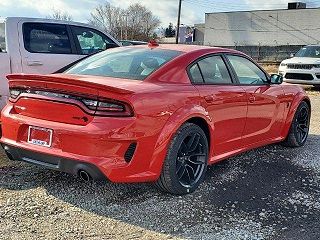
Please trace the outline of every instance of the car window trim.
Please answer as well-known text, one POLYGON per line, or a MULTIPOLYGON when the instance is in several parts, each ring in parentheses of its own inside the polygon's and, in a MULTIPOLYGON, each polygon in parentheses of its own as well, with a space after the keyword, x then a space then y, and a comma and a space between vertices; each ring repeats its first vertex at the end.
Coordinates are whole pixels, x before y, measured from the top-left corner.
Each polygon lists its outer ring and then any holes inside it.
POLYGON ((228 55, 240 57, 244 58, 250 61, 251 62, 261 70, 265 75, 267 80, 270 80, 270 76, 260 65, 256 63, 249 57, 245 55, 234 53, 223 53, 224 57, 227 62, 229 67, 231 70, 233 74, 233 76, 237 83, 236 85, 239 86, 263 86, 270 85, 270 81, 268 81, 263 84, 249 84, 241 83, 236 72, 229 59, 228 60, 228 55))
POLYGON ((77 51, 76 50, 73 37, 70 33, 68 29, 68 25, 66 24, 53 23, 41 22, 24 22, 22 25, 23 44, 25 46, 23 46, 26 51, 30 53, 39 54, 49 54, 66 55, 78 55, 77 51), (50 52, 46 53, 44 52, 30 51, 30 49, 27 49, 26 46, 25 29, 25 24, 32 24, 49 25, 57 25, 66 27, 67 33, 70 43, 71 53, 54 53, 50 52))
POLYGON ((226 86, 230 86, 235 84, 235 80, 233 77, 233 75, 229 68, 227 63, 225 60, 223 54, 225 53, 209 53, 211 54, 207 54, 198 58, 189 64, 186 69, 187 70, 187 74, 192 85, 211 85, 226 86), (220 56, 225 65, 230 77, 231 81, 230 83, 206 83, 203 76, 202 71, 198 63, 200 61, 204 59, 213 56, 220 56), (191 75, 190 68, 194 66, 196 64, 197 64, 200 71, 202 77, 203 83, 198 83, 194 82, 191 75))
MULTIPOLYGON (((82 53, 82 49, 79 42, 79 39, 78 39, 74 29, 76 27, 89 29, 91 31, 96 32, 102 35, 106 38, 109 39, 110 43, 116 44, 109 36, 101 31, 100 31, 96 29, 84 26, 70 25, 69 26, 72 33, 73 39, 74 40, 78 55, 89 55, 87 54, 82 53)), ((108 49, 103 49, 105 50, 97 51, 100 52, 108 49)))

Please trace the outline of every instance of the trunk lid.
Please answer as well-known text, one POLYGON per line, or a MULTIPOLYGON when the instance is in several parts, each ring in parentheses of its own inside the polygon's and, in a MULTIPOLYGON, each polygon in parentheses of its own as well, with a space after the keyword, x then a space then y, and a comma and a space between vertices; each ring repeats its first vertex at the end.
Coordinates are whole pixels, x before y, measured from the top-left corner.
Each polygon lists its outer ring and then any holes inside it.
POLYGON ((12 101, 14 113, 25 116, 40 119, 64 123, 80 125, 85 125, 92 121, 95 111, 87 108, 80 99, 89 99, 96 100, 100 98, 105 98, 128 102, 128 97, 135 92, 131 89, 137 89, 137 84, 141 84, 141 82, 131 83, 133 80, 122 80, 108 79, 101 77, 58 74, 46 75, 12 74, 7 76, 10 89, 23 89, 21 94, 17 99, 12 101))

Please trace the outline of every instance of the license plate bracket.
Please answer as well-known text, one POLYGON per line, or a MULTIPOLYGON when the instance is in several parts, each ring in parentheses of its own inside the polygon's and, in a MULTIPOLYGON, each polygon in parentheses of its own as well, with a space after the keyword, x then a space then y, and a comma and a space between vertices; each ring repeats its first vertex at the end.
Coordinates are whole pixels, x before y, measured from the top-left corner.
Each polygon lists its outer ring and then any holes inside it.
POLYGON ((27 142, 31 144, 41 146, 50 148, 52 144, 52 140, 53 130, 51 129, 44 128, 33 126, 29 126, 28 133, 28 137, 27 142))

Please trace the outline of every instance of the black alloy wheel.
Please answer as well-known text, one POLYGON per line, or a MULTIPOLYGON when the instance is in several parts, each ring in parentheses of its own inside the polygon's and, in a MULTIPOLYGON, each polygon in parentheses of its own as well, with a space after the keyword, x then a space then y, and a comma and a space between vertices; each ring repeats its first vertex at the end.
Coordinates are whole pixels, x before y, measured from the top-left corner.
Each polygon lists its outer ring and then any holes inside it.
POLYGON ((172 140, 165 159, 160 177, 155 184, 160 190, 174 194, 180 195, 193 192, 201 183, 205 177, 208 161, 209 151, 208 140, 206 135, 201 127, 192 123, 184 123, 179 129, 174 136, 172 140))
POLYGON ((178 154, 176 160, 176 173, 179 180, 180 184, 186 187, 192 187, 199 179, 202 175, 206 167, 207 156, 205 139, 198 133, 191 133, 186 136, 184 140, 182 141, 178 151, 178 154))
POLYGON ((306 140, 308 136, 309 130, 309 110, 308 106, 305 106, 305 105, 301 107, 299 112, 297 113, 296 120, 296 127, 297 141, 300 143, 304 143, 306 140))
POLYGON ((310 125, 310 118, 311 114, 310 107, 308 103, 304 101, 302 101, 298 107, 295 114, 290 127, 287 137, 282 143, 284 146, 291 147, 298 147, 303 146, 306 142, 308 137, 310 125))

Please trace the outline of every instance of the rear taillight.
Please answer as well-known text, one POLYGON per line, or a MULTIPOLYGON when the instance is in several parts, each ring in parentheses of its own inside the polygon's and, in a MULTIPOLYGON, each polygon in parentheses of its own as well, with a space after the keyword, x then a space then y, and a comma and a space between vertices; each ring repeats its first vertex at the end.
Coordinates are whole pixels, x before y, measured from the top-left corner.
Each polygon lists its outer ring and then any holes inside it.
POLYGON ((81 100, 85 106, 91 110, 94 110, 96 115, 109 116, 132 116, 133 112, 131 108, 128 104, 110 99, 97 100, 89 99, 83 99, 81 100))
POLYGON ((10 98, 17 99, 20 94, 24 93, 38 95, 42 96, 62 99, 67 100, 73 100, 82 102, 89 110, 94 111, 94 115, 109 116, 119 116, 128 117, 133 116, 133 111, 129 104, 119 101, 111 99, 92 99, 81 96, 73 95, 68 94, 70 93, 53 92, 41 90, 26 89, 10 88, 10 98))

